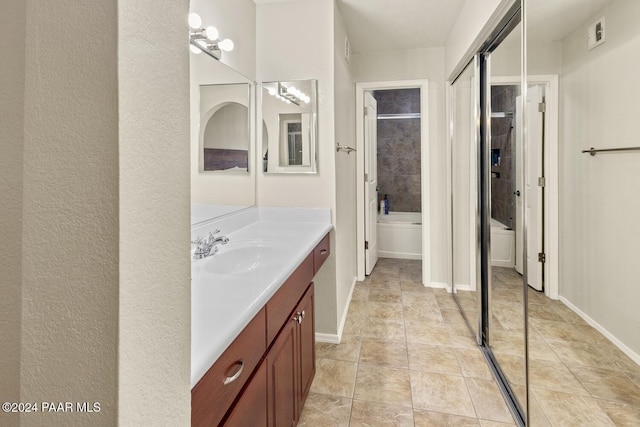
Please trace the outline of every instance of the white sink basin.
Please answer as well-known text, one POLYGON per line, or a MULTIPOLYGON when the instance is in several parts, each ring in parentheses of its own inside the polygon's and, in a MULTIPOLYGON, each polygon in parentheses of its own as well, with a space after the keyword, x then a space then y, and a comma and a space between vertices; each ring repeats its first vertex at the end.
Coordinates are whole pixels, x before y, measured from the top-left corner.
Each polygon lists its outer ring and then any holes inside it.
POLYGON ((211 274, 220 275, 240 275, 266 269, 282 263, 285 252, 285 248, 280 245, 273 242, 263 241, 254 241, 234 242, 232 241, 226 245, 219 247, 219 251, 205 260, 203 267, 204 270, 211 274))

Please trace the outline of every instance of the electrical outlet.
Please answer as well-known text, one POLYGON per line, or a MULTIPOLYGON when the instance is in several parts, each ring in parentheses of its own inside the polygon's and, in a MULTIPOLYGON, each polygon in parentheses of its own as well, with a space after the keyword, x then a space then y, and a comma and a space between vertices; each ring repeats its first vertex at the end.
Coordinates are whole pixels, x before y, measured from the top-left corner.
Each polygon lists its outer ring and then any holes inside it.
POLYGON ((606 18, 602 17, 590 25, 589 24, 588 31, 588 46, 589 50, 590 50, 604 43, 605 39, 605 19, 606 18))

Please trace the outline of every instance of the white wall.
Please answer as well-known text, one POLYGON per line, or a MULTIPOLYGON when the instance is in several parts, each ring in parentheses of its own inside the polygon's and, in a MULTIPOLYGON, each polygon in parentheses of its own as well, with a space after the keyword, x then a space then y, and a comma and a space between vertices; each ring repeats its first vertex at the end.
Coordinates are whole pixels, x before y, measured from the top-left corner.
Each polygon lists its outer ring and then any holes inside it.
MULTIPOLYGON (((308 0, 303 2, 293 1, 261 3, 256 6, 257 68, 257 78, 260 82, 318 79, 318 174, 288 175, 259 173, 257 177, 257 205, 263 206, 328 207, 332 209, 332 221, 336 225, 336 185, 334 103, 334 2, 325 0, 308 0)), ((336 230, 332 234, 331 255, 316 278, 316 329, 317 333, 334 335, 338 333, 337 314, 339 310, 337 306, 337 291, 345 284, 337 283, 336 262, 340 250, 336 245, 336 230)), ((259 114, 258 121, 262 122, 259 114)))
POLYGON ((446 163, 447 159, 445 133, 445 86, 444 63, 445 53, 444 48, 425 48, 379 53, 353 55, 355 81, 360 82, 429 79, 429 147, 430 209, 429 213, 431 232, 431 279, 425 279, 426 283, 446 284, 450 275, 448 271, 449 252, 441 249, 447 247, 449 237, 447 229, 447 209, 448 197, 446 185, 447 175, 446 163))
MULTIPOLYGON (((2 138, 3 159, 12 165, 0 168, 0 182, 17 185, 2 196, 2 230, 3 241, 14 254, 2 254, 2 293, 16 306, 2 313, 2 325, 12 332, 6 336, 3 331, 1 382, 2 401, 42 402, 75 401, 101 402, 101 414, 55 413, 24 414, 20 421, 23 426, 76 425, 129 425, 156 424, 187 425, 190 420, 190 334, 188 156, 188 67, 185 45, 187 2, 130 2, 126 6, 107 0, 86 4, 29 0, 2 3, 2 57, 13 59, 2 63, 3 117, 6 98, 10 123, 2 138), (16 345, 4 358, 6 345, 16 345), (96 34, 100 37, 78 37, 78 34, 96 34)), ((17 425, 18 418, 8 420, 2 412, 1 425, 17 425)))
POLYGON ((562 42, 562 63, 560 137, 560 210, 560 295, 600 324, 636 353, 640 355, 640 318, 637 313, 640 296, 637 271, 638 257, 640 253, 640 223, 637 218, 640 207, 640 182, 639 153, 599 154, 595 157, 579 152, 590 147, 607 148, 637 146, 640 132, 640 102, 640 85, 637 80, 640 70, 637 59, 640 48, 640 2, 633 0, 617 0, 592 18, 606 17, 606 42, 593 50, 587 51, 586 29, 591 20, 580 27, 562 42))
MULTIPOLYGON (((221 38, 231 38, 235 44, 235 49, 230 52, 222 52, 221 61, 217 61, 204 54, 190 54, 190 90, 191 96, 190 111, 194 112, 191 116, 191 198, 193 203, 202 203, 247 206, 255 205, 255 156, 250 151, 249 174, 235 173, 202 173, 199 138, 200 132, 200 116, 199 85, 206 85, 236 83, 253 83, 256 73, 255 11, 256 7, 252 0, 191 0, 190 11, 200 14, 204 26, 213 25, 218 29, 221 38)), ((252 89, 250 115, 251 121, 250 136, 255 139, 255 93, 252 89)))
MULTIPOLYGON (((336 264, 337 305, 339 326, 346 318, 351 287, 356 275, 356 199, 356 154, 339 153, 334 150, 336 175, 335 189, 336 193, 336 245, 339 256, 336 264)), ((336 6, 334 10, 335 30, 335 49, 334 53, 335 69, 335 140, 342 145, 355 147, 355 84, 353 80, 351 66, 344 57, 344 46, 346 30, 339 10, 336 6)))

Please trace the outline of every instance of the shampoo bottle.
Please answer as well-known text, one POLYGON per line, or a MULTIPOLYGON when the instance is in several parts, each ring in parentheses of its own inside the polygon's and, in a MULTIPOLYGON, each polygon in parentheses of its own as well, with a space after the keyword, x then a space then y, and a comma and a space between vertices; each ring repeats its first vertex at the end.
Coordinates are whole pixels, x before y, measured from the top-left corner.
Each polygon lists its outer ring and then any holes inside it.
POLYGON ((384 210, 384 214, 387 215, 389 214, 389 203, 388 196, 385 194, 383 201, 384 210))

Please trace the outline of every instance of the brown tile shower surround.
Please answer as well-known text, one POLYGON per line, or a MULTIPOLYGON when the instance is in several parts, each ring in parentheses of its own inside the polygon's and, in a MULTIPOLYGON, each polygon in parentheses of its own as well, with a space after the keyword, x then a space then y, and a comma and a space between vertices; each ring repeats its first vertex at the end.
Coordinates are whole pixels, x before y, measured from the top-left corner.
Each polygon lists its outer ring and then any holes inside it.
MULTIPOLYGON (((372 275, 363 282, 357 283, 349 310, 342 343, 338 345, 317 343, 317 372, 301 417, 300 426, 504 426, 515 424, 482 355, 475 344, 452 296, 443 290, 426 288, 421 285, 420 261, 380 259, 372 275)), ((531 333, 531 369, 533 426, 640 426, 640 368, 560 302, 550 300, 531 290, 530 303, 531 333)), ((510 269, 494 268, 494 284, 518 289, 520 277, 510 269)), ((518 355, 514 355, 506 369, 521 367, 518 355)))
MULTIPOLYGON (((497 175, 491 178, 491 195, 492 217, 510 228, 514 228, 515 211, 514 198, 513 194, 515 190, 515 154, 513 150, 514 142, 512 124, 515 123, 515 118, 491 118, 491 148, 500 150, 500 163, 497 167, 492 165, 491 172, 497 175)), ((491 109, 495 112, 509 112, 515 114, 515 105, 518 92, 517 86, 504 86, 500 85, 491 87, 491 109)))
MULTIPOLYGON (((421 212, 421 149, 420 145, 421 131, 420 119, 387 119, 377 121, 378 153, 378 168, 379 196, 383 197, 385 193, 389 196, 391 210, 397 212, 421 212)), ((378 114, 399 114, 420 112, 420 89, 395 89, 375 91, 378 114)))

